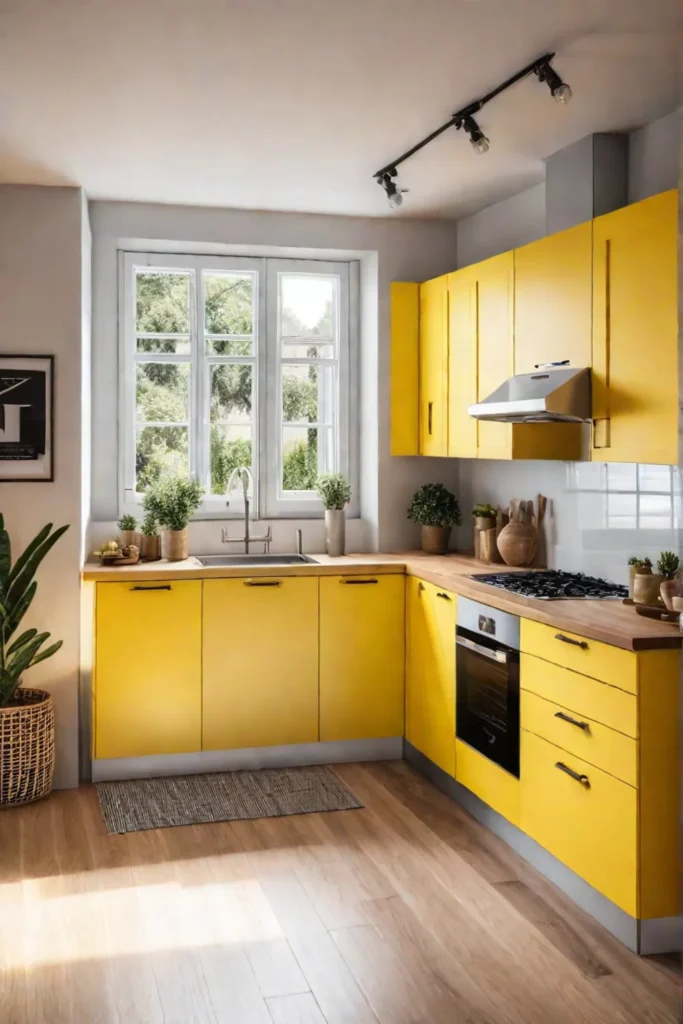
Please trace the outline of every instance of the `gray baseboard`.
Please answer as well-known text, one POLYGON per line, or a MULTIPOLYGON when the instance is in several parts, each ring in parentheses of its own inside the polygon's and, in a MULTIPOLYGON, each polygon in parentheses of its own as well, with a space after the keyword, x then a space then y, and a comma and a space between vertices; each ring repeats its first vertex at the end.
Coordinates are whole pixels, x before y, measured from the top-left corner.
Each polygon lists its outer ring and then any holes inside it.
POLYGON ((390 737, 380 739, 326 742, 217 751, 208 751, 180 754, 93 760, 91 764, 91 777, 93 782, 148 778, 165 776, 275 767, 286 767, 364 761, 401 759, 403 755, 403 737, 390 737))
POLYGON ((501 838, 522 857, 632 951, 644 955, 681 951, 682 918, 670 918, 639 921, 627 914, 518 828, 513 825, 474 794, 456 781, 408 742, 404 740, 404 757, 418 771, 471 814, 478 821, 501 838))

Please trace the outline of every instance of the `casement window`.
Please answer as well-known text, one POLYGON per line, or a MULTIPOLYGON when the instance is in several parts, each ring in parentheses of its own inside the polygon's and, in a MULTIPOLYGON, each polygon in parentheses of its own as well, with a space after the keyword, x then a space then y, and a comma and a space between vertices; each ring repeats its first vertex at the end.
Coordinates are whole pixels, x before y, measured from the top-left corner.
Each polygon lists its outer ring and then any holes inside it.
POLYGON ((356 263, 133 253, 120 253, 120 506, 123 511, 138 509, 145 489, 166 472, 196 475, 207 491, 200 516, 219 517, 244 513, 239 488, 226 506, 226 485, 234 468, 248 466, 253 476, 252 513, 262 518, 320 516, 323 510, 314 488, 320 473, 341 471, 350 479, 356 498, 350 514, 357 514, 356 439, 351 432, 357 422, 355 316, 356 263))

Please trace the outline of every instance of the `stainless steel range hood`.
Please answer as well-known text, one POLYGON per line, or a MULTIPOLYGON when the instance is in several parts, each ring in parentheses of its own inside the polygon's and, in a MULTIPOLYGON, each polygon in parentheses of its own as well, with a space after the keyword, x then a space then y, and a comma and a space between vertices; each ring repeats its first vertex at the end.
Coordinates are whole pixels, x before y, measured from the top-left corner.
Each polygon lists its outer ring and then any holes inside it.
POLYGON ((588 368, 574 368, 564 365, 539 366, 534 373, 513 376, 491 394, 485 401, 469 407, 469 414, 478 419, 512 423, 566 422, 582 422, 591 419, 591 374, 588 368))

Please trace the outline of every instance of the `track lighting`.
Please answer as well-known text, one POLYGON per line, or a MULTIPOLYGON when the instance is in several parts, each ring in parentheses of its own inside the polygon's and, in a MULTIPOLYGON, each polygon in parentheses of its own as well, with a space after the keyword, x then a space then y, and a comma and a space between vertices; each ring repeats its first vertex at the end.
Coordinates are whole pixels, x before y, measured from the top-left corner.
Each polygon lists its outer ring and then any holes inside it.
POLYGON ((570 86, 564 82, 552 67, 549 60, 545 59, 537 64, 533 70, 541 82, 546 82, 555 101, 565 105, 569 103, 572 97, 572 91, 570 86))
POLYGON ((403 202, 403 195, 409 191, 408 189, 398 189, 393 179, 397 176, 397 170, 392 168, 377 176, 377 181, 385 191, 390 207, 393 209, 400 207, 403 202))
POLYGON ((484 154, 488 152, 490 148, 490 141, 478 125, 472 116, 468 115, 455 124, 457 129, 463 129, 470 135, 470 142, 475 153, 480 154, 484 154))

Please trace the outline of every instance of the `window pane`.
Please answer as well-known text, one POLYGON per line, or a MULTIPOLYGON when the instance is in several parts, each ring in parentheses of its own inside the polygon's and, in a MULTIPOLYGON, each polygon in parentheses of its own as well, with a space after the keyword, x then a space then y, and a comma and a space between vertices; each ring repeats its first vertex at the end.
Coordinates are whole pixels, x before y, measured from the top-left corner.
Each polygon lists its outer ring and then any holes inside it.
POLYGON ((137 332, 160 333, 190 333, 190 274, 161 271, 150 271, 136 270, 136 328, 137 332))
POLYGON ((251 336, 244 338, 228 338, 206 337, 206 349, 209 354, 228 356, 249 356, 253 354, 253 340, 251 336))
POLYGON ((332 344, 298 344, 290 342, 284 339, 282 349, 282 357, 288 359, 304 358, 327 359, 335 359, 335 346, 332 344))
POLYGON ((330 425, 334 422, 335 384, 336 376, 335 367, 312 364, 282 364, 282 414, 284 422, 318 422, 330 425))
POLYGON ((639 487, 641 491, 656 491, 670 493, 671 489, 671 470, 669 466, 655 465, 646 465, 642 464, 638 466, 638 477, 639 487))
POLYGON ((671 495, 646 494, 641 494, 639 501, 639 509, 641 517, 646 516, 656 516, 668 518, 668 525, 671 525, 672 505, 672 499, 671 495))
POLYGON ((146 362, 136 364, 136 418, 138 422, 186 422, 189 417, 189 395, 190 363, 172 363, 146 362))
POLYGON ((635 491, 637 486, 637 466, 634 464, 626 464, 612 463, 607 465, 607 488, 611 491, 635 491))
POLYGON ((253 365, 235 364, 224 364, 211 366, 211 422, 230 420, 247 423, 251 421, 253 402, 253 365))
POLYGON ((280 337, 334 338, 336 334, 336 308, 337 278, 329 276, 312 276, 301 274, 280 274, 280 337))
POLYGON ((248 274, 212 272, 204 272, 205 331, 209 334, 230 335, 253 335, 253 276, 248 274))
POLYGON ((155 353, 168 354, 189 355, 191 352, 191 344, 189 336, 185 338, 159 338, 137 337, 137 353, 155 353))
POLYGON ((332 471, 334 467, 334 457, 333 434, 331 428, 313 428, 284 426, 282 437, 282 488, 283 492, 300 491, 311 491, 315 489, 316 480, 319 474, 332 471))
POLYGON ((252 468, 252 436, 251 427, 236 425, 226 426, 213 423, 211 427, 210 445, 211 449, 211 490, 213 494, 225 494, 229 478, 234 469, 244 466, 252 468))
POLYGON ((187 474, 189 470, 188 445, 188 427, 144 427, 138 430, 136 442, 136 491, 141 492, 156 481, 163 473, 187 474))

